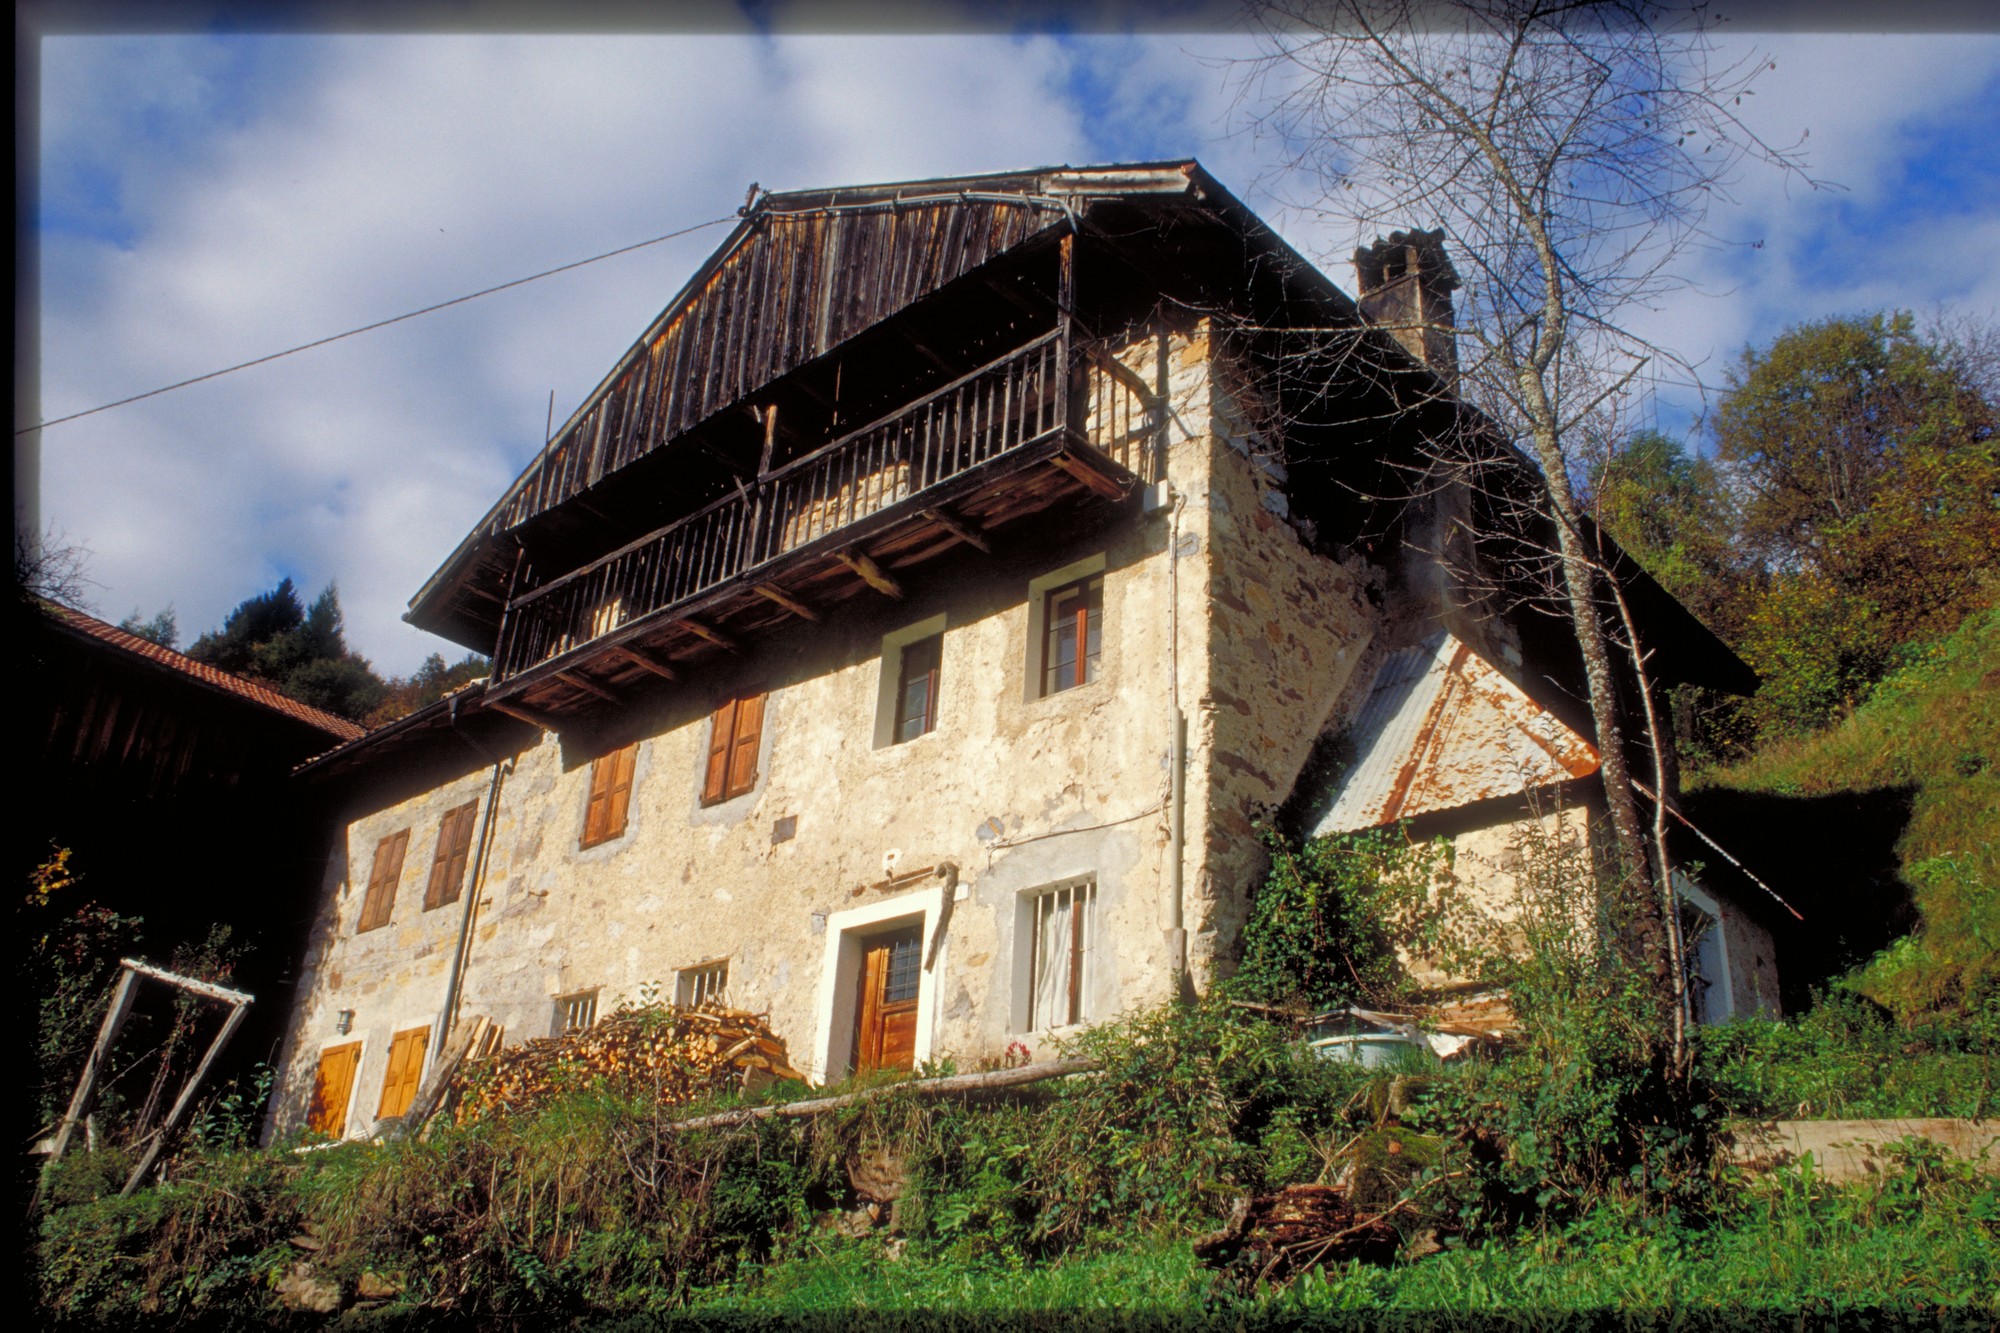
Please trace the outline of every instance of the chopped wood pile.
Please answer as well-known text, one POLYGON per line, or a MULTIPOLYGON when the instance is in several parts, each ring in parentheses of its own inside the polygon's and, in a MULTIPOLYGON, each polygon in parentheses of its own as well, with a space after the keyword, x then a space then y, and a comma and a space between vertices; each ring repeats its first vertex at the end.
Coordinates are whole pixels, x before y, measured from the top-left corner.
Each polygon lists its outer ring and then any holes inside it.
POLYGON ((1232 1272, 1246 1288, 1265 1281, 1281 1283, 1313 1266, 1358 1258, 1379 1264, 1393 1260, 1400 1242, 1399 1232, 1380 1214, 1358 1214, 1346 1190, 1334 1185, 1290 1185, 1272 1195, 1239 1198, 1223 1230, 1195 1240, 1193 1254, 1208 1266, 1232 1272))
POLYGON ((457 1074, 456 1120, 462 1124, 497 1111, 511 1112, 528 1109, 556 1093, 583 1086, 605 1087, 630 1094, 651 1092, 663 1104, 680 1104, 726 1088, 759 1087, 775 1079, 805 1080, 790 1064, 784 1041, 772 1032, 765 1016, 706 1003, 694 1009, 662 1004, 620 1011, 586 1028, 560 1037, 535 1039, 464 1063, 457 1074))

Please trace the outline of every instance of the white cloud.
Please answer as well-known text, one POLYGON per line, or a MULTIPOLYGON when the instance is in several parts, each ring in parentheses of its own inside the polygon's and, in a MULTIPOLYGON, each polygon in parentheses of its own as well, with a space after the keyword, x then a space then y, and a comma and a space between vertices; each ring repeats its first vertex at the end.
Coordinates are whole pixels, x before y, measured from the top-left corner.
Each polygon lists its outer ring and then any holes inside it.
MULTIPOLYGON (((851 36, 52 38, 43 70, 45 204, 63 226, 43 239, 43 413, 51 417, 734 211, 752 179, 774 189, 1192 153, 1310 253, 1352 243, 1336 227, 1274 210, 1271 145, 1239 132, 1235 89, 1212 58, 1249 53, 1248 39, 1159 34, 1121 37, 851 36)), ((407 673, 429 650, 458 651, 400 623, 404 603, 539 446, 552 388, 560 423, 725 233, 719 228, 46 432, 43 514, 92 546, 107 614, 174 603, 190 636, 284 573, 310 591, 338 580, 353 642, 385 669, 407 673)), ((1777 136, 1809 124, 1822 169, 1854 187, 1850 196, 1785 193, 1775 180, 1748 176, 1720 232, 1768 238, 1764 249, 1707 256, 1696 275, 1733 296, 1680 298, 1656 317, 1660 337, 1724 354, 1795 317, 1925 293, 1991 307, 1997 218, 1976 216, 1924 249, 1934 282, 1913 280, 1908 250, 1888 250, 1831 286, 1801 246, 1826 248, 1836 201, 1880 200, 1899 163, 1988 88, 2000 55, 1992 41, 1790 37, 1757 104, 1758 123, 1777 136)))

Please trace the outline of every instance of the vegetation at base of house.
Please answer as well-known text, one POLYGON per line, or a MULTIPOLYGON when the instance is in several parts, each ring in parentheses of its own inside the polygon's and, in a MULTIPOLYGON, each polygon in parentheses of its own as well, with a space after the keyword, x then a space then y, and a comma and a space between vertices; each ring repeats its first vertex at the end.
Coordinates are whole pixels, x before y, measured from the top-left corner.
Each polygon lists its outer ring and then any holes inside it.
MULTIPOLYGON (((1746 1181, 1719 1167, 1708 1142, 1649 1109, 1648 1073, 1627 1063, 1616 1025, 1545 1027, 1538 1043, 1497 1061, 1379 1071, 1315 1058, 1284 1029, 1220 1000, 1136 1015, 1086 1033, 1074 1049, 1103 1066, 1009 1101, 928 1101, 896 1090, 814 1118, 678 1133, 654 1100, 581 1085, 533 1112, 316 1152, 219 1148, 181 1153, 163 1183, 119 1199, 125 1155, 76 1153, 53 1169, 35 1251, 42 1313, 53 1321, 243 1322, 286 1317, 277 1289, 308 1279, 352 1302, 365 1289, 381 1312, 555 1321, 627 1314, 740 1315, 854 1311, 1174 1310, 1250 1316, 1346 1309, 1672 1308, 1942 1308, 1990 1314, 2000 1279, 2000 1198, 1993 1179, 1913 1145, 1894 1172, 1863 1186, 1832 1188, 1805 1171, 1746 1181), (1340 1177, 1404 1235, 1404 1256, 1388 1267, 1342 1264, 1281 1286, 1199 1264, 1189 1248, 1241 1195, 1340 1177), (852 1182, 901 1197, 870 1212, 852 1182)), ((1796 1035, 1762 1022, 1705 1051, 1692 1126, 1762 1106, 1768 1088, 1740 1093, 1728 1078, 1743 1050, 1806 1042, 1834 1077, 1866 1066, 1880 1030, 1830 1022, 1796 1035)), ((1978 1062, 1901 1057, 1933 1064, 1941 1105, 1994 1105, 1992 1044, 1978 1062)), ((1838 1090, 1851 1108, 1879 1105, 1857 1075, 1838 1090)))
POLYGON ((1896 851, 1920 921, 1916 930, 1861 966, 1847 983, 1908 1022, 1931 1016, 1990 1016, 2000 1001, 2000 608, 1973 614, 1949 637, 1911 649, 1903 666, 1875 686, 1867 701, 1837 725, 1810 736, 1773 742, 1739 763, 1706 773, 1703 783, 1740 791, 1809 797, 1901 787, 1911 790, 1910 818, 1896 851))

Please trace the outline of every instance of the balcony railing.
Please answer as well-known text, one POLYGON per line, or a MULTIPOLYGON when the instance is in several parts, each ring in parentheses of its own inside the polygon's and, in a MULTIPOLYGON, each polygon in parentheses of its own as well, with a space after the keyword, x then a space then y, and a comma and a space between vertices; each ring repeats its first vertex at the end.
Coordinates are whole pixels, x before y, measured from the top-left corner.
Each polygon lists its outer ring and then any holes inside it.
MULTIPOLYGON (((623 628, 893 509, 917 510, 929 494, 954 478, 1062 435, 1071 428, 1070 339, 1060 327, 890 415, 768 474, 759 481, 559 579, 517 597, 507 610, 495 656, 495 683, 512 679, 623 628)), ((1146 475, 1153 443, 1151 410, 1133 377, 1092 372, 1080 423, 1093 447, 1134 474, 1146 475)))

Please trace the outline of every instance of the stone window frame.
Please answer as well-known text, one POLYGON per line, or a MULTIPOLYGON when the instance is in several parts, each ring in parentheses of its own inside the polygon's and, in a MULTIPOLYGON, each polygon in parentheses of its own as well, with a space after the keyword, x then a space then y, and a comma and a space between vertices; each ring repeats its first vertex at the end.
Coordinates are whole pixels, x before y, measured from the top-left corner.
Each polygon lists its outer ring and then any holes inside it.
POLYGON ((1012 1029, 1025 1033, 1050 1033, 1089 1023, 1100 1015, 1099 986, 1103 950, 1102 897, 1095 872, 1066 877, 1019 892, 1015 898, 1016 990, 1012 1029), (1036 992, 1043 969, 1041 924, 1045 919, 1044 907, 1060 903, 1070 912, 1068 969, 1069 975, 1061 1018, 1056 1021, 1037 1011, 1036 992), (1085 910, 1079 917, 1075 907, 1080 900, 1085 910))
POLYGON ((936 732, 937 703, 933 700, 934 723, 931 729, 907 741, 898 741, 896 735, 902 680, 902 662, 905 649, 934 637, 939 640, 939 676, 941 685, 944 638, 947 627, 947 615, 940 613, 895 630, 884 636, 879 661, 879 682, 872 748, 880 750, 901 744, 913 744, 936 732))

